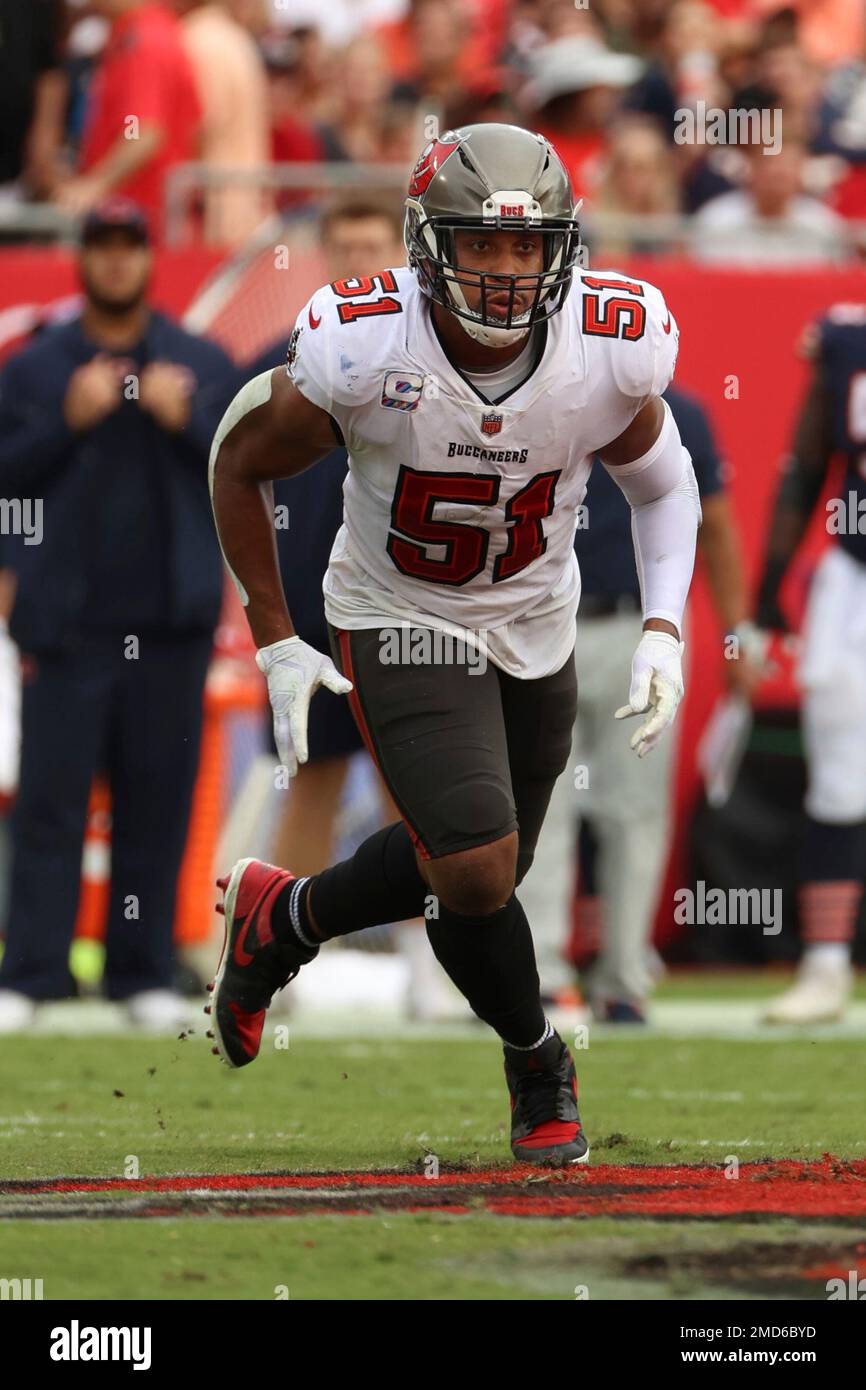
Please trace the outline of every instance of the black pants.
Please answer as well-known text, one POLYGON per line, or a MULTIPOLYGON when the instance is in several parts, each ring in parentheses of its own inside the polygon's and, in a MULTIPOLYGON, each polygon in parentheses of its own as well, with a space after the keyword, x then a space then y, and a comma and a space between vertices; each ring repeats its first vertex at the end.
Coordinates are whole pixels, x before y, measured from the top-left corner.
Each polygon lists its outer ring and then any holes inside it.
POLYGON ((141 990, 171 986, 172 936, 177 878, 182 858, 199 755, 204 681, 211 649, 210 635, 171 640, 141 635, 138 659, 125 659, 122 635, 91 637, 70 654, 38 657, 34 676, 24 682, 22 709, 22 754, 20 786, 12 821, 13 863, 5 951, 0 972, 0 985, 39 999, 63 998, 71 992, 67 961, 78 907, 82 849, 89 792, 94 772, 105 771, 110 781, 113 808, 111 893, 107 931, 105 985, 109 997, 119 999, 141 990))
POLYGON ((340 670, 355 683, 350 702, 363 737, 423 858, 436 858, 497 840, 516 830, 519 834, 517 880, 529 870, 554 783, 568 761, 577 706, 577 689, 573 655, 557 673, 533 681, 510 676, 489 662, 482 673, 474 673, 467 661, 450 664, 396 664, 382 657, 390 654, 378 629, 338 632, 329 627, 332 655, 340 670))

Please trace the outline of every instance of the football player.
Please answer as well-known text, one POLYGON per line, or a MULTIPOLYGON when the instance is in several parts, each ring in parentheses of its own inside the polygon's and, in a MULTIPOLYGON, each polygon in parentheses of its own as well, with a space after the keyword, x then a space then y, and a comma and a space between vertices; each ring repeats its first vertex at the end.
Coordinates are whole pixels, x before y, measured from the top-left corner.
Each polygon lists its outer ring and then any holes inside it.
POLYGON ((806 824, 800 859, 800 922, 804 950, 795 984, 771 1005, 765 1016, 769 1022, 806 1024, 837 1019, 844 1013, 852 987, 851 951, 866 872, 866 308, 842 304, 831 310, 807 335, 803 348, 813 362, 811 382, 776 496, 756 616, 760 627, 785 631, 788 625, 779 604, 779 586, 820 499, 831 460, 841 453, 846 467, 839 496, 827 502, 826 526, 835 540, 820 560, 811 587, 804 628, 801 668, 802 724, 808 779, 805 801, 806 824))
POLYGON ((213 989, 214 1050, 235 1067, 256 1057, 270 995, 316 956, 322 941, 377 923, 424 915, 434 954, 475 1011, 502 1039, 512 1108, 512 1151, 521 1161, 560 1165, 587 1159, 573 1058, 544 1015, 529 924, 514 891, 529 865, 554 781, 566 763, 577 705, 573 649, 580 577, 571 542, 593 455, 598 453, 629 499, 643 595, 644 631, 634 656, 628 701, 616 714, 644 716, 630 743, 640 757, 652 749, 673 719, 683 692, 680 627, 692 571, 700 509, 692 466, 661 393, 673 374, 679 331, 658 290, 620 275, 578 274, 579 230, 568 174, 546 138, 519 128, 491 123, 451 131, 426 148, 411 175, 404 227, 409 266, 322 287, 300 312, 290 343, 288 368, 252 379, 232 404, 215 437, 211 458, 212 496, 221 543, 246 609, 273 706, 277 746, 290 769, 306 759, 306 712, 318 684, 348 695, 360 729, 403 818, 365 841, 351 858, 308 878, 253 860, 241 860, 222 881, 227 939, 213 989), (336 436, 349 450, 343 519, 323 585, 332 656, 310 649, 295 635, 279 581, 269 492, 271 479, 298 473, 330 449, 336 436), (412 651, 393 662, 395 629, 412 637, 412 651))

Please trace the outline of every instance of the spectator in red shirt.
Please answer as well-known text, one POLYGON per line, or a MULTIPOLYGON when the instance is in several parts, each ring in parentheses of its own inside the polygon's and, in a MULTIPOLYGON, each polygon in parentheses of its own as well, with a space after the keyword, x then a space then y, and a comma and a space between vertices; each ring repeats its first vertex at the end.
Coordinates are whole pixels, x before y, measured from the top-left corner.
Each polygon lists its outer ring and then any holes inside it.
POLYGON ((80 158, 80 173, 61 188, 57 201, 73 213, 83 213, 110 193, 121 192, 147 210, 153 227, 160 227, 162 220, 165 176, 173 165, 196 157, 196 145, 202 112, 193 69, 182 40, 182 29, 173 11, 160 0, 96 0, 92 7, 113 22, 108 40, 90 91, 80 158))

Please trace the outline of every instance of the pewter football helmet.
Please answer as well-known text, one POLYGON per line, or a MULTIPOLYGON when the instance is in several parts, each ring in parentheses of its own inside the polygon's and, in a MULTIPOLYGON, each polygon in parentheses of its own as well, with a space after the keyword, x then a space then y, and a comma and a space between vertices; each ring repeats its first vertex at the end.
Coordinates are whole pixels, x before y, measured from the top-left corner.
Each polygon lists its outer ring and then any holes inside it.
POLYGON ((544 136, 507 124, 481 123, 449 131, 425 147, 411 175, 406 206, 404 234, 409 260, 424 294, 456 315, 470 336, 490 346, 503 346, 526 334, 532 325, 557 313, 568 295, 580 247, 580 235, 569 177, 557 153, 544 136), (536 274, 503 275, 460 268, 455 256, 455 231, 475 228, 486 231, 523 228, 543 236, 544 270, 536 274), (487 298, 495 291, 499 296, 505 287, 510 294, 505 316, 490 316, 487 298), (480 285, 480 309, 469 309, 463 287, 480 285), (532 287, 533 295, 529 309, 516 300, 518 281, 521 292, 532 287))

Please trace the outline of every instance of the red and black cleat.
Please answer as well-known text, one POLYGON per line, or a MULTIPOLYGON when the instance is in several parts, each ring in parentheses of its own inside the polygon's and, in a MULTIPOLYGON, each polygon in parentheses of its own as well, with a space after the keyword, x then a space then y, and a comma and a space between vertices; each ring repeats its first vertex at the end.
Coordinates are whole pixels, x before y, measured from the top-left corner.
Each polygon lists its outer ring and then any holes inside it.
POLYGON ((276 899, 296 875, 260 860, 248 858, 238 861, 228 876, 217 881, 225 896, 217 908, 225 916, 225 940, 207 1012, 211 1014, 215 1043, 214 1052, 233 1068, 245 1066, 258 1056, 266 1012, 274 993, 296 976, 301 967, 318 955, 318 947, 308 949, 275 941, 270 916, 276 899))
POLYGON ((577 1078, 571 1054, 557 1033, 549 1040, 529 1052, 505 1046, 505 1074, 511 1097, 512 1115, 511 1146, 514 1157, 524 1163, 556 1167, 588 1162, 589 1149, 580 1120, 577 1102, 577 1078))

